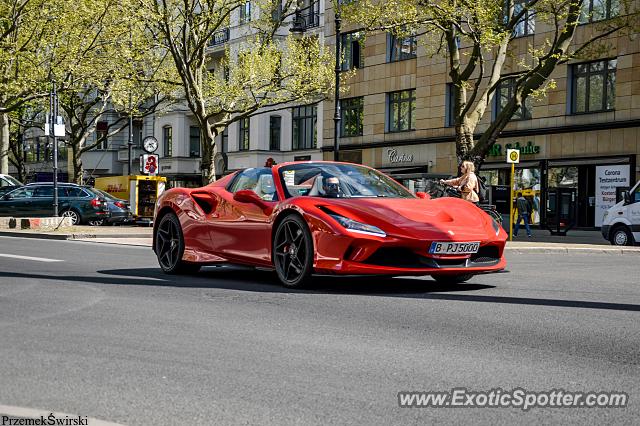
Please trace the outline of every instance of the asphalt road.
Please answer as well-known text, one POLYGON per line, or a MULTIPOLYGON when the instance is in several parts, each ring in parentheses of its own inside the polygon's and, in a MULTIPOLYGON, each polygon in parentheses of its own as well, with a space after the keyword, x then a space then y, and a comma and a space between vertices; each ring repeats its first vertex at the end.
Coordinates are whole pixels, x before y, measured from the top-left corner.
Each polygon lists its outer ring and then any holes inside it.
POLYGON ((0 238, 0 404, 72 413, 127 424, 412 424, 457 423, 491 424, 524 423, 638 424, 640 420, 640 256, 597 254, 511 255, 507 273, 476 277, 468 284, 444 287, 428 279, 318 279, 310 291, 290 291, 279 286, 271 273, 217 268, 210 268, 193 277, 173 277, 160 274, 153 253, 147 248, 80 242, 4 238, 0 238), (513 408, 398 408, 398 392, 447 390, 461 386, 476 391, 522 387, 528 390, 623 391, 631 395, 628 408, 535 408, 526 412, 513 408), (51 259, 59 262, 11 257, 6 255, 51 259))

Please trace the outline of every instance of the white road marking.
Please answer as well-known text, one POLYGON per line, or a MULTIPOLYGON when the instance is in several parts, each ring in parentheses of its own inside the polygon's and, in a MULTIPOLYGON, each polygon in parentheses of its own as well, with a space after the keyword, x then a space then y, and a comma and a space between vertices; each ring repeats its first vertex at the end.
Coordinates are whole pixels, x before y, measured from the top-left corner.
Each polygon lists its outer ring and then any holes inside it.
POLYGON ((36 257, 18 255, 10 254, 6 254, 0 253, 0 257, 15 258, 15 259, 28 260, 42 262, 63 262, 63 260, 46 258, 36 257))

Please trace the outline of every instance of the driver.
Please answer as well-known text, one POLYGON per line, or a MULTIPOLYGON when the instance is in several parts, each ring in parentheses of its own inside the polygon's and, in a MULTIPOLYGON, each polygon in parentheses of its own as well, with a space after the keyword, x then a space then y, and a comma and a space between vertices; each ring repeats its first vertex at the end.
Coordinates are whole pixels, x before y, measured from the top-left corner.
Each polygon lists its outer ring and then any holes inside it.
POLYGON ((326 197, 333 198, 337 198, 341 196, 340 182, 338 178, 334 176, 330 176, 323 180, 323 188, 326 197))

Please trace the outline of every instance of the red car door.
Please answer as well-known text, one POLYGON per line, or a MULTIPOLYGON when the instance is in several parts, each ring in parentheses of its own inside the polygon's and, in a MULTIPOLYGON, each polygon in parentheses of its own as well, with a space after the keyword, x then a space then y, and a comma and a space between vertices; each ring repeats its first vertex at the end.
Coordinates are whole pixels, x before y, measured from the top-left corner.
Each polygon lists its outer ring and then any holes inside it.
POLYGON ((277 204, 277 194, 274 187, 272 173, 270 168, 252 168, 239 173, 229 187, 220 191, 220 201, 210 223, 210 237, 212 248, 212 252, 232 261, 269 266, 271 265, 270 253, 271 249, 271 226, 270 219, 271 213, 277 204))

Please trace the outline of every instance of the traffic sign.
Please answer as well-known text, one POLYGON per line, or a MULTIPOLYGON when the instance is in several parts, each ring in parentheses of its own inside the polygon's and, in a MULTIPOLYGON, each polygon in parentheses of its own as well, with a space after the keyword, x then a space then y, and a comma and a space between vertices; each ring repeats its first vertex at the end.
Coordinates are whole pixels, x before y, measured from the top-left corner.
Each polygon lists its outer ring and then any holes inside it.
POLYGON ((518 149, 507 149, 507 163, 515 164, 519 163, 520 157, 520 150, 518 149))

